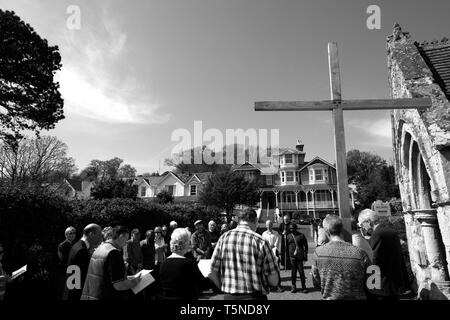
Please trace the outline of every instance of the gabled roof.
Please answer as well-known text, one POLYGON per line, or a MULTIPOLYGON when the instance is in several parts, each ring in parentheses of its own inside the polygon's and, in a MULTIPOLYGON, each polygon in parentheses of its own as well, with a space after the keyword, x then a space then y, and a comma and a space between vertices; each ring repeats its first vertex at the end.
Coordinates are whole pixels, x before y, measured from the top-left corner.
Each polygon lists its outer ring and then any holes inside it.
POLYGON ((78 179, 66 179, 66 180, 72 188, 76 191, 82 191, 82 180, 78 179))
POLYGON ((181 182, 181 183, 184 187, 185 181, 180 176, 175 173, 171 171, 168 171, 167 173, 160 177, 161 178, 158 182, 157 184, 161 184, 167 177, 172 176, 174 177, 181 182))
POLYGON ((272 175, 277 173, 278 169, 275 167, 268 164, 256 163, 249 163, 248 161, 232 170, 235 171, 244 171, 255 170, 260 171, 261 175, 272 175))
POLYGON ((206 182, 208 179, 213 173, 211 172, 202 172, 200 173, 195 173, 189 176, 189 177, 186 181, 186 183, 190 182, 195 178, 200 182, 206 182))
POLYGON ((259 164, 253 164, 246 161, 244 164, 237 166, 233 169, 233 171, 256 170, 258 170, 259 172, 260 169, 258 165, 259 164))
POLYGON ((334 169, 336 169, 334 165, 331 164, 325 160, 317 156, 314 158, 298 170, 301 171, 306 168, 315 163, 320 162, 321 162, 334 169))
POLYGON ((431 42, 415 43, 419 51, 426 63, 430 69, 437 84, 441 87, 447 98, 450 98, 450 43, 448 38, 444 38, 440 42, 436 40, 431 42))

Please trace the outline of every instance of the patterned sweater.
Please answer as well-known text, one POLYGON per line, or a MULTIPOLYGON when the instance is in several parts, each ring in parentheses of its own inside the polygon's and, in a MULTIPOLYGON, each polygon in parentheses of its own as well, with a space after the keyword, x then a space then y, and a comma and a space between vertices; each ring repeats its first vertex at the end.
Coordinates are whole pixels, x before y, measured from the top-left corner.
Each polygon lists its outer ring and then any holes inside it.
POLYGON ((316 248, 314 255, 315 260, 312 269, 313 282, 316 287, 320 287, 323 299, 330 300, 359 300, 366 299, 365 287, 366 275, 366 270, 370 264, 370 260, 365 252, 349 243, 342 241, 331 241, 324 245, 316 248))

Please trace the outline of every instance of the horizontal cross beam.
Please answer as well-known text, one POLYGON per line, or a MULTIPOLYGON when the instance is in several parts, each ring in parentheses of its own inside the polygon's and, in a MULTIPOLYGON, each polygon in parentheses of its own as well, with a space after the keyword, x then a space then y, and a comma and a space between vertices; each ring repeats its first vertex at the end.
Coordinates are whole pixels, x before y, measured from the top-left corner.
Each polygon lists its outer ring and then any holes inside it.
POLYGON ((271 101, 255 102, 255 110, 258 111, 330 111, 337 108, 341 108, 344 110, 380 110, 403 109, 414 109, 412 108, 423 109, 428 108, 432 106, 432 102, 430 98, 404 98, 400 99, 381 99, 359 100, 350 100, 334 101, 330 100, 322 101, 271 101))

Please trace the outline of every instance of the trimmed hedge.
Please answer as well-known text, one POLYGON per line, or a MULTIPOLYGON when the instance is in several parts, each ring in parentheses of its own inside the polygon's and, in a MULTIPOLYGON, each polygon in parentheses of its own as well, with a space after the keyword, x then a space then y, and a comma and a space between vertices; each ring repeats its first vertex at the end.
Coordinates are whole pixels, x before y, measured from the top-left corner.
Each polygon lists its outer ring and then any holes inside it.
POLYGON ((120 224, 130 229, 138 228, 143 232, 156 226, 167 225, 173 220, 178 222, 179 227, 192 227, 195 220, 201 219, 205 221, 214 220, 219 223, 220 217, 218 208, 207 207, 194 203, 185 203, 163 204, 137 199, 138 200, 116 198, 99 200, 78 200, 70 201, 38 189, 30 189, 8 188, 2 187, 0 191, 0 242, 4 243, 5 253, 3 264, 6 271, 10 272, 28 263, 28 271, 24 280, 29 285, 23 284, 25 288, 17 289, 17 294, 22 294, 26 287, 31 298, 34 293, 31 287, 39 288, 38 298, 56 298, 52 284, 55 280, 57 269, 57 245, 64 240, 64 230, 69 226, 74 226, 77 230, 77 239, 81 237, 83 228, 90 223, 96 223, 103 227, 120 224))

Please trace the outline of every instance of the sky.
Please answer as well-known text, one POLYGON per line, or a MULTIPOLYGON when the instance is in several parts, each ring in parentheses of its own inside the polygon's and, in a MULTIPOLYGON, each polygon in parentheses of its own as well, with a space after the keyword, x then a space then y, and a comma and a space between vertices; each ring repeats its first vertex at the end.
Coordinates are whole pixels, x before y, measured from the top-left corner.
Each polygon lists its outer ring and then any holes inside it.
MULTIPOLYGON (((139 173, 168 170, 163 164, 179 141, 172 141, 172 133, 178 129, 186 129, 194 135, 194 121, 202 121, 203 131, 216 128, 225 135, 225 129, 279 129, 279 146, 293 147, 299 138, 305 143, 306 161, 318 155, 331 163, 335 160, 331 112, 254 112, 254 102, 270 100, 330 100, 327 48, 327 42, 338 42, 343 99, 389 99, 388 74, 386 59, 386 38, 391 32, 396 21, 418 42, 450 37, 450 0, 417 1, 413 0, 380 1, 352 0, 134 0, 127 1, 113 0, 0 0, 0 8, 14 11, 52 45, 59 46, 63 67, 55 76, 61 87, 65 118, 57 124, 55 129, 44 133, 56 136, 68 145, 70 156, 74 157, 78 168, 82 169, 93 159, 103 160, 118 157, 135 167, 139 173), (371 4, 381 8, 381 29, 370 30, 366 23, 370 15, 366 11, 371 4), (74 16, 73 5, 80 9, 80 28, 70 28, 74 16)), ((346 148, 374 152, 389 161, 393 157, 389 111, 344 111, 346 148)))

